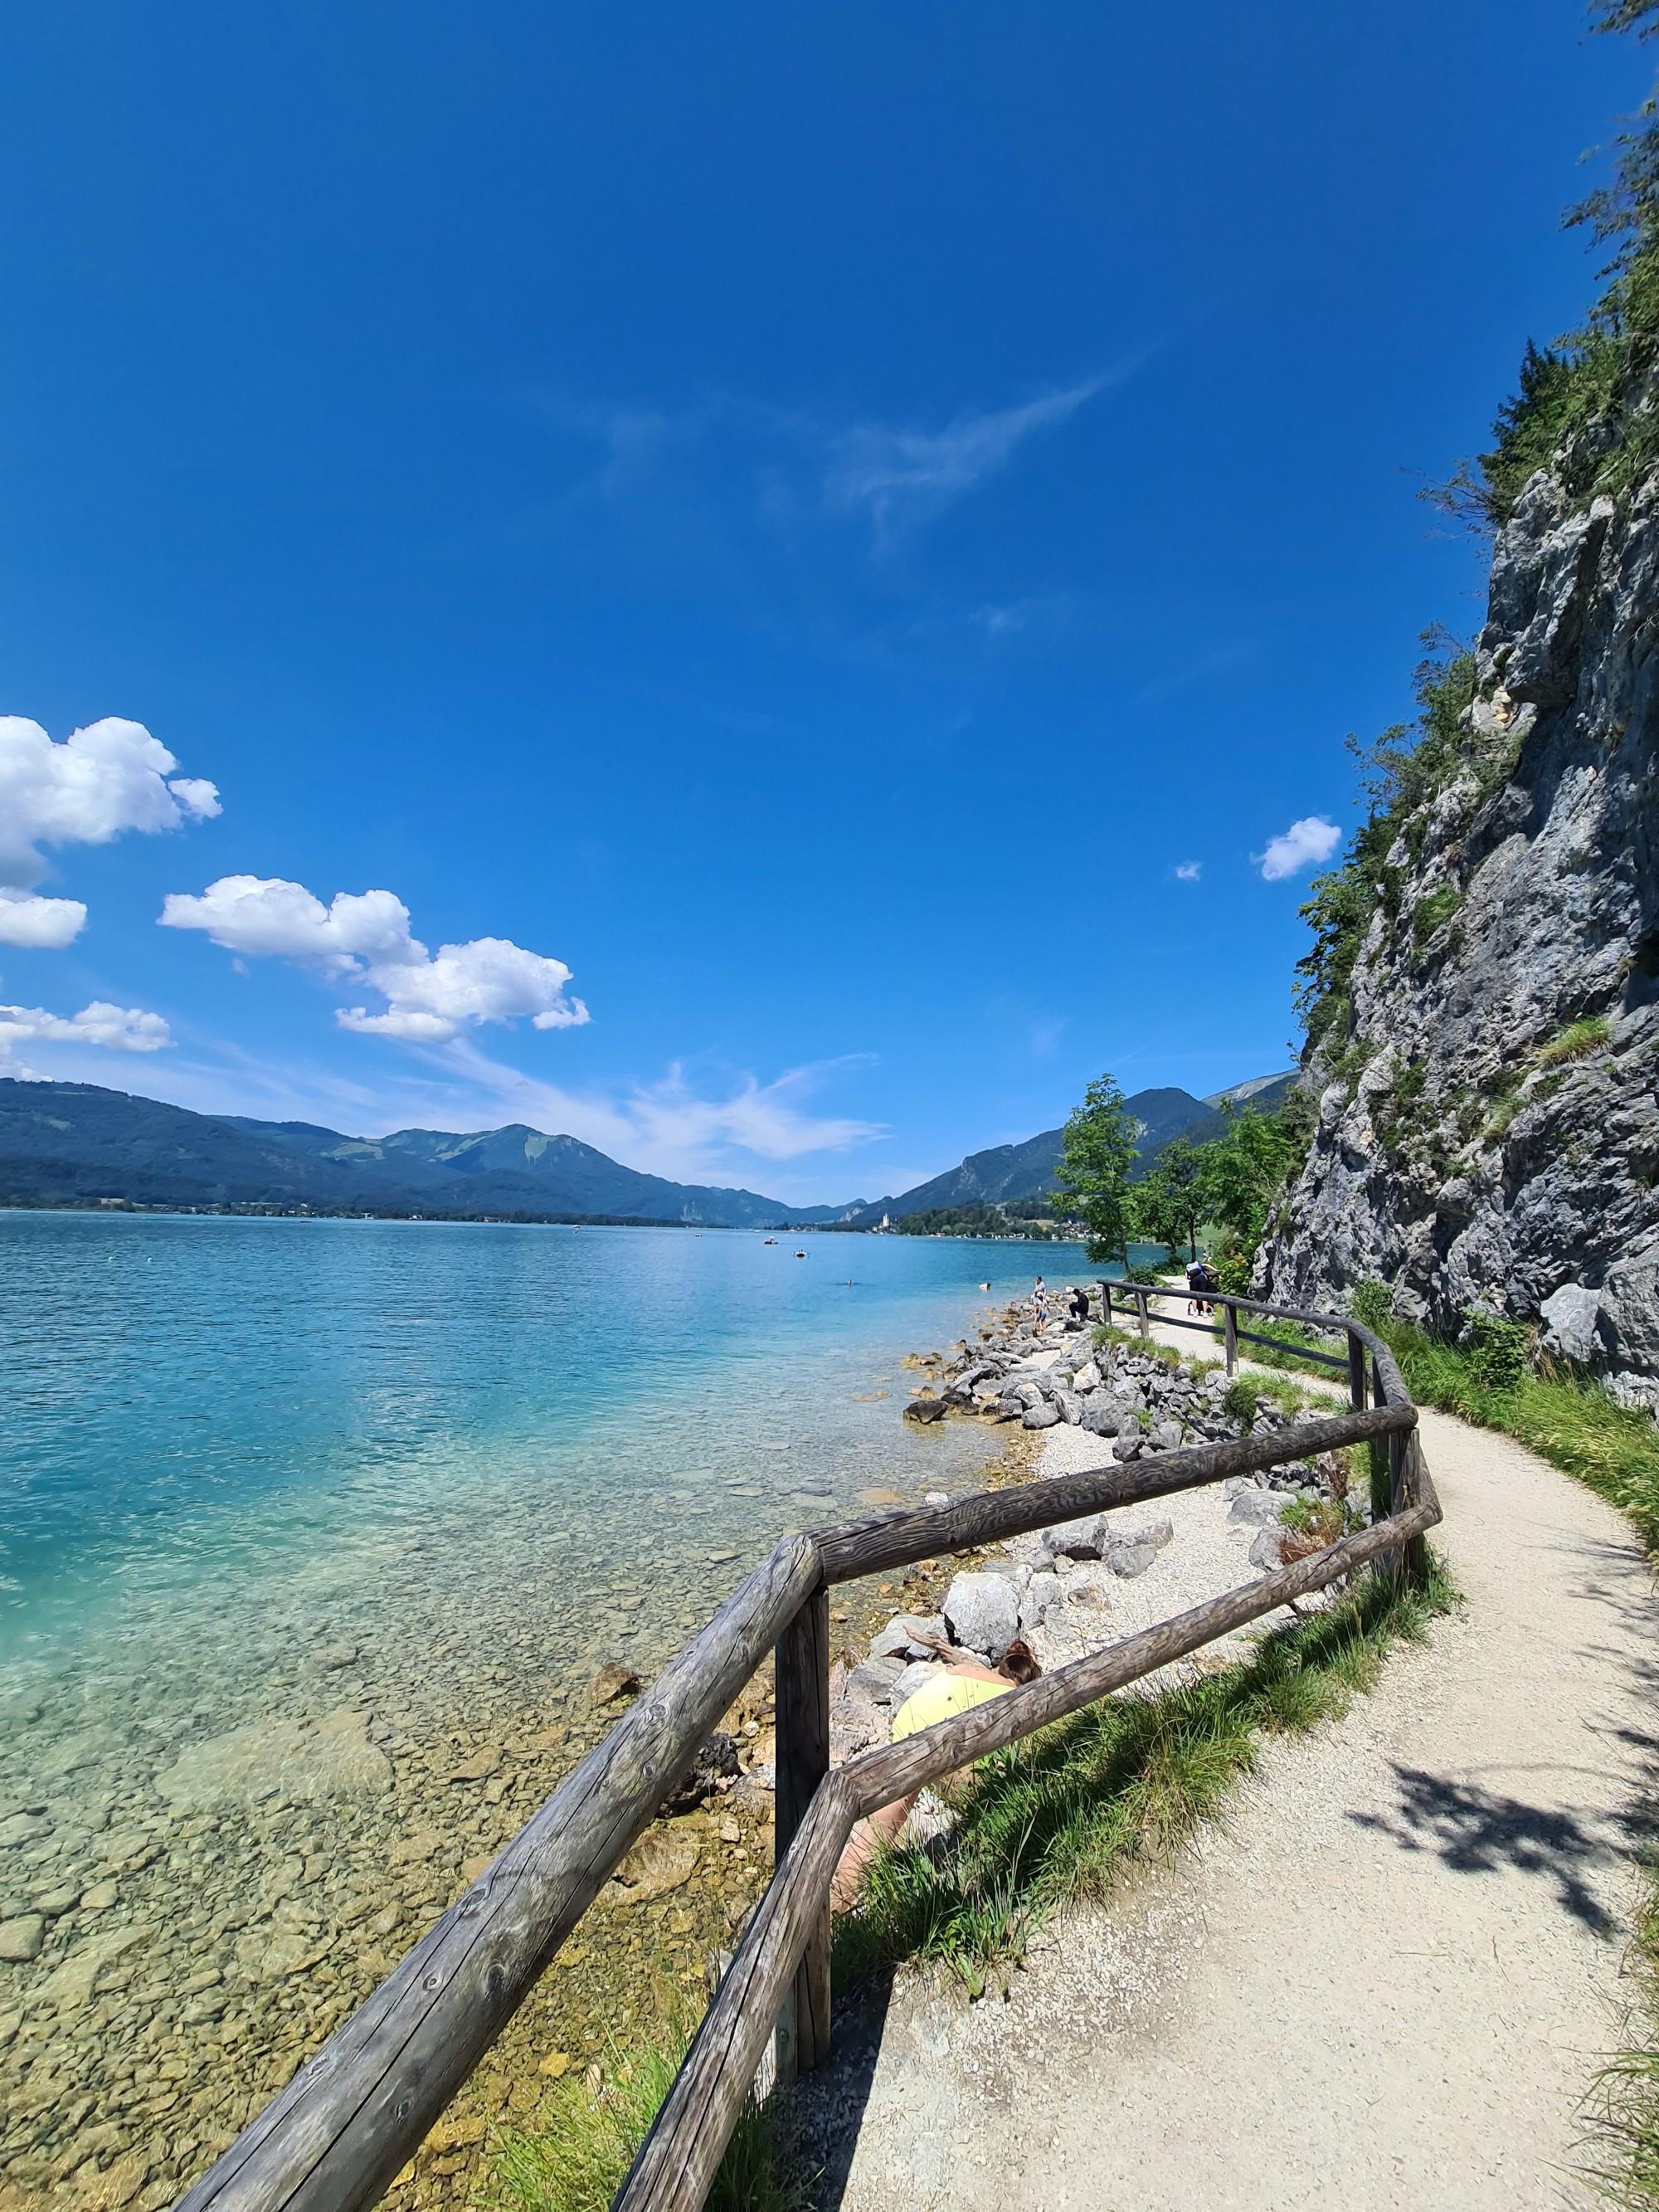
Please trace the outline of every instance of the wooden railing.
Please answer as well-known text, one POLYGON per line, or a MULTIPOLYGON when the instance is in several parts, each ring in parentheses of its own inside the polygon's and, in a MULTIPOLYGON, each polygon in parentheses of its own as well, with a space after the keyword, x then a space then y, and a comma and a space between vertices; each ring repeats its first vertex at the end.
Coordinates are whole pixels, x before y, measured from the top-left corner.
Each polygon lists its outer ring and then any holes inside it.
MULTIPOLYGON (((357 2212, 376 2202, 497 2036, 770 1647, 776 1655, 776 1867, 656 2121, 615 2202, 616 2212, 697 2212, 776 2027, 783 2072, 811 2070, 830 2051, 830 1881, 855 1820, 1283 1606, 1378 1561, 1420 1575, 1425 1533, 1443 1517, 1416 1437, 1417 1414, 1387 1346, 1355 1322, 1216 1297, 1225 1307, 1282 1316, 1348 1339, 1349 1409, 1231 1442, 1184 1448, 922 1510, 793 1536, 781 1542, 476 1881, 180 2202, 188 2212, 357 2212), (830 1771, 828 1591, 834 1584, 1364 1442, 1387 1445, 1389 1511, 1370 1528, 963 1714, 830 1771)), ((1113 1294, 1173 1295, 1155 1285, 1112 1285, 1113 1294)))

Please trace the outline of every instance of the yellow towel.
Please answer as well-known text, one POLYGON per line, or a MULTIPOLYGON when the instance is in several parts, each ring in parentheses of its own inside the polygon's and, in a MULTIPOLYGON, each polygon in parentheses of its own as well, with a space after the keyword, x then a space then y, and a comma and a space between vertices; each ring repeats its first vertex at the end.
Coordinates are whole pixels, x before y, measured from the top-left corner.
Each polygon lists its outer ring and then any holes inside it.
POLYGON ((993 1683, 941 1669, 934 1678, 906 1699, 893 1719, 890 1737, 895 1741, 972 1709, 1000 1695, 1013 1685, 1005 1682, 993 1683))

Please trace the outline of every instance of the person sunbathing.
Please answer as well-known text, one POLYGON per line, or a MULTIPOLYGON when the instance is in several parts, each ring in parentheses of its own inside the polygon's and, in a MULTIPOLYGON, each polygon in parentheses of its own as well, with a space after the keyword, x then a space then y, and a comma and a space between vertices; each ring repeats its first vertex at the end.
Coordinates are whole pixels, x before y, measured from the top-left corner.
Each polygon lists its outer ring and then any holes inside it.
MULTIPOLYGON (((994 1670, 965 1656, 937 1670, 931 1680, 905 1700, 893 1717, 891 1737, 894 1741, 972 1710, 1012 1688, 1037 1679, 1042 1671, 1029 1645, 1016 1639, 994 1670)), ((833 1911, 847 1911, 854 1905, 869 1867, 898 1837, 920 1793, 911 1793, 855 1824, 831 1880, 830 1899, 833 1911)))

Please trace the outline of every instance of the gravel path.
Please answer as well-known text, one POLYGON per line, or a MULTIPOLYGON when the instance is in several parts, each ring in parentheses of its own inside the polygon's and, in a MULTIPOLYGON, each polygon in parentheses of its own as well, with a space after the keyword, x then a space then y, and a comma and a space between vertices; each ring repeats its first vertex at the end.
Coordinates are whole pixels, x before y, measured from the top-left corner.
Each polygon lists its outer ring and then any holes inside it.
POLYGON ((1508 1440, 1425 1413, 1424 1439, 1448 1512, 1437 1540, 1468 1604, 1390 1662, 1379 1687, 1336 1727, 1270 1746, 1224 1829, 1210 1829, 1178 1869, 1052 1932, 1004 2002, 968 2007, 951 1987, 912 1976, 896 1990, 882 2021, 852 2028, 810 2094, 830 2153, 819 2203, 853 2212, 1097 2206, 1104 2212, 1315 2207, 1340 2198, 1348 2212, 1584 2206, 1595 2201, 1575 2173, 1580 2105, 1601 2056, 1617 2046, 1632 1993, 1625 1954, 1653 1780, 1656 1598, 1649 1571, 1622 1517, 1508 1440))

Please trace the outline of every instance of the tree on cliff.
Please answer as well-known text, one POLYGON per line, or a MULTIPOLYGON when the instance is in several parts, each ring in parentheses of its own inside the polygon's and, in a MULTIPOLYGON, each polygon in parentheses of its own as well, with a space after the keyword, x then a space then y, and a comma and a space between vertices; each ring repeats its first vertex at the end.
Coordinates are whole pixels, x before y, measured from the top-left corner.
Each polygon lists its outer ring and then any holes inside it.
POLYGON ((1088 1085, 1084 1103, 1071 1113, 1065 1125, 1054 1198, 1057 1214, 1083 1222, 1089 1259, 1097 1266, 1115 1259, 1127 1266, 1127 1245, 1134 1226, 1134 1203, 1129 1183, 1129 1170, 1136 1157, 1140 1126, 1128 1111, 1119 1084, 1108 1073, 1088 1085))

